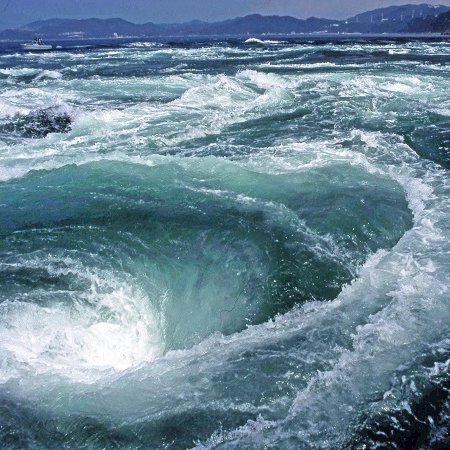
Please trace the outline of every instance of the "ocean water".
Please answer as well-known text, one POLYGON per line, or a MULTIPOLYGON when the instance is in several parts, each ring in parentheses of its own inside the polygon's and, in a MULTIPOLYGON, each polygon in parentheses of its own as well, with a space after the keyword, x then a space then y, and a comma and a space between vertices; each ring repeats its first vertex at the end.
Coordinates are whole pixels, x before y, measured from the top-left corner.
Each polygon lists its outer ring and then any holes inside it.
POLYGON ((45 448, 292 449, 443 448, 450 446, 450 51, 449 41, 385 38, 367 40, 272 40, 249 46, 243 40, 150 42, 130 41, 66 43, 61 50, 38 54, 22 53, 9 44, 0 48, 0 446, 5 449, 45 448))

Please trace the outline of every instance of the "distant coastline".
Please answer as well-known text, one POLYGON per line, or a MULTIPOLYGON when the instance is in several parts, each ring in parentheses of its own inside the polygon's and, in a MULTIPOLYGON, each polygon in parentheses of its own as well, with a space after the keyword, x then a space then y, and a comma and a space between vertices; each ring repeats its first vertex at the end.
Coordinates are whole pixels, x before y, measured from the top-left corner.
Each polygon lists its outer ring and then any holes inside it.
POLYGON ((33 22, 19 28, 0 31, 0 40, 20 41, 30 39, 35 36, 41 36, 47 39, 129 38, 207 36, 284 35, 344 35, 414 33, 436 33, 445 35, 450 32, 450 6, 421 4, 397 6, 377 9, 356 15, 345 20, 334 20, 323 18, 300 19, 288 16, 264 16, 255 14, 214 23, 195 21, 184 23, 162 24, 151 23, 137 24, 118 18, 106 19, 61 19, 57 18, 33 22))

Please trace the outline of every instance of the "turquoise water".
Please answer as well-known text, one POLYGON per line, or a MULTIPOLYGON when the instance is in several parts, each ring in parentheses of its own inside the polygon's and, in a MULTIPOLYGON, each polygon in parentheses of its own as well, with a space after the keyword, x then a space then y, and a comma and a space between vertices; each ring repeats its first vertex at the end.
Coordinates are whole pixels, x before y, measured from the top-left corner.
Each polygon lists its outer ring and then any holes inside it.
POLYGON ((5 47, 0 55, 0 438, 2 448, 334 448, 441 448, 449 443, 450 279, 450 48, 446 41, 371 40, 367 41, 267 41, 254 47, 240 42, 125 42, 121 45, 76 47, 41 54, 19 53, 5 47))

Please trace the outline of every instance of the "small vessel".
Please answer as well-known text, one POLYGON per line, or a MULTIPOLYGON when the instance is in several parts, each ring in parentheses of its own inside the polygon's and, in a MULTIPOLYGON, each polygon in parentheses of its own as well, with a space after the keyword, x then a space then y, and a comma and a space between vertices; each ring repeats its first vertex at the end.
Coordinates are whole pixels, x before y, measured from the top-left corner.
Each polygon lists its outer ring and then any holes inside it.
POLYGON ((22 50, 33 51, 39 51, 50 50, 54 47, 51 45, 45 44, 42 40, 41 38, 34 38, 33 42, 29 43, 21 44, 22 50))

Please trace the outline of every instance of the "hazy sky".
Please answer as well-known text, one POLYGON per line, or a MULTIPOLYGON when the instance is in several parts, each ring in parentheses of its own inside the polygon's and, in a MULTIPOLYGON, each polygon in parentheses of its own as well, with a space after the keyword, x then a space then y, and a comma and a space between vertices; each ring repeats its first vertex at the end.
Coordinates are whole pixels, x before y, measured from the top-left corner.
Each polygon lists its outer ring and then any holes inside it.
POLYGON ((346 18, 357 13, 383 6, 410 3, 425 3, 450 5, 450 0, 0 0, 0 29, 22 25, 35 20, 55 17, 70 18, 101 17, 99 18, 120 17, 138 23, 151 22, 178 22, 196 19, 212 21, 239 16, 252 13, 288 15, 304 18, 312 16, 335 18, 346 18))

